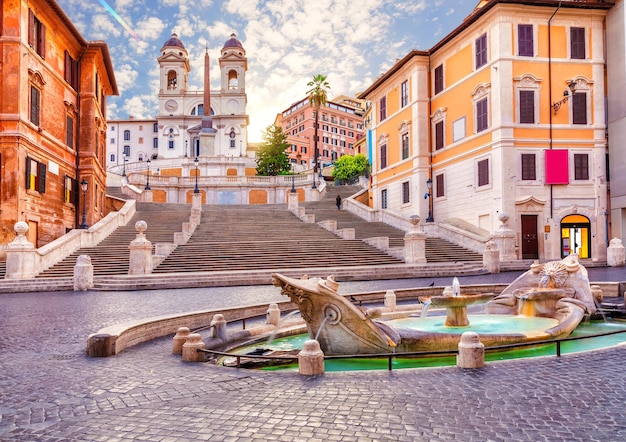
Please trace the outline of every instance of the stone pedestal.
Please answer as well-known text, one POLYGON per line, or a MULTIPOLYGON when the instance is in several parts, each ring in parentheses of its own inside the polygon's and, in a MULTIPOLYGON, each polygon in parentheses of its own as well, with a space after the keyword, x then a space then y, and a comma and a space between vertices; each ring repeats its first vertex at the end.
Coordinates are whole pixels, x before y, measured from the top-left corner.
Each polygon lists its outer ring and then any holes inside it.
POLYGON ((619 238, 613 238, 610 242, 610 244, 607 250, 607 265, 613 267, 621 267, 625 266, 625 249, 622 242, 619 238))
POLYGON ((460 368, 482 368, 484 365, 484 345, 480 342, 478 333, 472 332, 466 332, 461 335, 461 340, 458 347, 459 353, 457 357, 457 366, 460 368))
POLYGON ((25 235, 28 230, 28 224, 23 221, 18 221, 14 226, 16 236, 14 240, 7 245, 6 252, 6 267, 5 278, 10 279, 19 279, 34 278, 38 273, 38 254, 33 244, 29 242, 25 235))
POLYGON ((483 268, 488 272, 494 274, 500 272, 500 253, 496 246, 494 241, 489 241, 486 245, 483 254, 483 268))
POLYGON ((192 215, 194 214, 194 210, 199 211, 197 212, 202 212, 202 194, 200 193, 193 193, 192 196, 192 215))
POLYGON ((509 215, 503 211, 498 217, 502 224, 499 227, 493 234, 491 239, 495 244, 496 249, 499 250, 500 260, 505 261, 512 261, 518 259, 516 255, 515 246, 516 236, 515 231, 508 227, 508 223, 509 215))
POLYGON ((324 374, 324 354, 321 349, 318 341, 314 340, 306 340, 304 343, 301 351, 298 356, 299 374, 313 376, 324 374))
POLYGON ((173 339, 172 348, 172 354, 181 355, 183 346, 190 334, 190 329, 187 327, 180 327, 177 331, 173 339))
POLYGON ((93 288, 93 278, 94 274, 93 267, 90 256, 86 255, 79 255, 76 261, 74 268, 73 275, 74 291, 84 291, 93 288))
POLYGON ((188 337, 182 348, 182 360, 186 362, 202 362, 204 359, 202 353, 196 350, 205 348, 205 344, 203 343, 201 335, 196 333, 191 333, 188 337))
POLYGON ((396 307, 396 296, 393 290, 387 290, 384 299, 384 306, 388 308, 392 311, 395 311, 396 307))
POLYGON ((136 222, 135 227, 138 233, 135 240, 132 241, 129 246, 130 251, 129 266, 129 274, 148 274, 152 273, 152 244, 145 236, 143 232, 147 229, 147 225, 145 221, 141 220, 136 222))
POLYGON ((291 190, 288 194, 288 210, 294 213, 299 206, 298 196, 297 192, 291 192, 291 190))
POLYGON ((266 314, 266 324, 268 324, 276 326, 279 324, 280 320, 280 310, 277 304, 273 303, 269 305, 268 310, 266 314))
POLYGON ((413 226, 410 232, 406 233, 404 238, 405 250, 405 264, 417 264, 426 263, 425 243, 426 235, 419 223, 420 221, 420 217, 416 215, 412 215, 409 220, 413 226))

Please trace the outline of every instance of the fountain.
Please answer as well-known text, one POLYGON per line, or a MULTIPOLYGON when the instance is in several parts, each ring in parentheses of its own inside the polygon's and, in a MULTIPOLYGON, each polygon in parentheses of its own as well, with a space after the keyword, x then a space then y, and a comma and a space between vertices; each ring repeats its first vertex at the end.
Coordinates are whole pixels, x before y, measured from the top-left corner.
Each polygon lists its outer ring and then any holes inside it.
MULTIPOLYGON (((471 322, 467 314, 467 306, 486 302, 489 318, 503 317, 498 331, 480 334, 480 340, 487 346, 545 340, 569 335, 585 316, 596 311, 586 269, 579 263, 576 255, 571 255, 564 259, 544 264, 536 263, 498 295, 488 294, 462 294, 458 282, 453 283, 451 293, 420 299, 423 305, 445 308, 447 313, 445 324, 431 329, 423 329, 394 325, 394 321, 385 320, 385 308, 361 310, 338 293, 338 284, 332 276, 325 279, 311 278, 294 279, 280 274, 273 274, 274 284, 297 305, 306 324, 309 337, 318 340, 325 355, 371 354, 442 350, 456 350, 462 334, 471 322), (530 330, 511 331, 509 324, 526 319, 539 323, 530 330)), ((420 317, 414 321, 424 321, 420 317)))

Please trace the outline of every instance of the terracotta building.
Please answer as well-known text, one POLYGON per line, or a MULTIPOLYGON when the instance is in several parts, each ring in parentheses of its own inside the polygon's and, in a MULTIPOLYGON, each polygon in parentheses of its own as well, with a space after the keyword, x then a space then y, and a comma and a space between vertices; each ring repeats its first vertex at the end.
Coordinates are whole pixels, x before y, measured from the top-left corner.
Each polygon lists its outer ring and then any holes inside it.
MULTIPOLYGON (((343 96, 339 96, 326 104, 320 111, 318 139, 318 156, 322 167, 332 164, 336 159, 344 155, 355 155, 354 144, 364 135, 363 122, 363 115, 365 111, 364 100, 343 96)), ((314 127, 315 121, 314 108, 309 105, 308 97, 297 102, 277 116, 275 124, 281 126, 291 146, 289 156, 296 172, 313 168, 314 154, 314 127)))
POLYGON ((105 150, 106 132, 106 97, 118 94, 114 73, 107 46, 103 41, 87 42, 54 0, 0 1, 0 46, 2 57, 0 72, 0 249, 14 238, 13 225, 20 220, 29 224, 28 238, 37 248, 82 225, 92 225, 105 216, 106 166, 105 150), (80 185, 81 181, 86 184, 84 192, 80 185))
POLYGON ((446 226, 489 237, 503 230, 513 230, 516 248, 508 259, 557 259, 576 252, 581 258, 605 261, 609 226, 607 156, 608 152, 606 110, 606 16, 614 2, 586 1, 521 1, 492 0, 480 2, 472 14, 456 29, 428 51, 411 51, 358 97, 368 100, 372 107, 372 127, 368 133, 373 165, 370 204, 374 208, 409 215, 417 213, 427 224, 427 233, 436 235, 446 226))

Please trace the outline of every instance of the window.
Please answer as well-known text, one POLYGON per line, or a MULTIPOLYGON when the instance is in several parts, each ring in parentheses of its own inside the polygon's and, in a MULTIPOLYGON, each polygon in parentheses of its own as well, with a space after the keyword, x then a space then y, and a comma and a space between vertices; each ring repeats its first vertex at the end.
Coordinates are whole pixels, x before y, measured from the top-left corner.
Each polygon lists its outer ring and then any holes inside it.
POLYGON ((380 146, 380 169, 383 169, 387 167, 387 145, 385 144, 380 146))
POLYGON ((402 200, 403 204, 406 204, 410 203, 410 186, 408 181, 406 181, 402 183, 402 200))
POLYGON ((535 92, 532 90, 519 90, 519 101, 520 123, 525 124, 535 124, 535 92))
POLYGON ((304 154, 308 153, 307 152, 307 147, 305 146, 301 146, 301 152, 304 154))
POLYGON ((322 124, 322 129, 323 131, 327 131, 328 133, 329 129, 329 126, 325 124, 323 126, 322 124))
POLYGON ((46 168, 45 164, 39 162, 27 156, 26 161, 26 189, 30 189, 36 191, 40 193, 45 193, 46 177, 46 168))
POLYGON ((174 149, 175 147, 174 141, 173 140, 169 140, 168 143, 168 148, 170 149, 174 149))
POLYGON ((589 174, 588 155, 586 154, 574 154, 574 180, 589 180, 589 174))
POLYGON ((443 120, 438 122, 435 125, 435 149, 438 150, 443 148, 444 146, 444 122, 443 120))
POLYGON ((329 144, 330 142, 330 138, 326 136, 323 136, 322 139, 323 143, 329 144))
POLYGON ((124 141, 129 141, 130 139, 130 130, 124 130, 124 141))
POLYGON ((536 180, 536 167, 535 154, 521 154, 521 166, 522 168, 521 172, 522 180, 536 180))
POLYGON ((379 102, 379 120, 381 121, 385 120, 387 116, 386 103, 386 97, 382 97, 379 102))
POLYGON ((115 162, 115 154, 110 154, 110 162, 113 163, 115 162))
POLYGON ((387 189, 383 189, 382 191, 381 189, 381 208, 383 209, 387 209, 388 206, 387 189))
POLYGON ((74 90, 78 91, 79 87, 78 68, 78 62, 72 58, 68 51, 66 49, 65 53, 64 76, 65 80, 74 90))
POLYGON ((154 137, 156 138, 153 138, 153 148, 158 149, 158 138, 154 137))
POLYGON ((29 10, 28 37, 28 43, 38 55, 45 59, 46 26, 34 15, 32 10, 29 10))
POLYGON ((476 132, 480 132, 486 130, 488 127, 488 115, 487 102, 487 98, 484 98, 476 102, 476 132))
POLYGON ((442 91, 443 91, 444 87, 443 70, 443 65, 440 65, 435 68, 434 75, 434 93, 437 94, 442 91))
POLYGON ((292 146, 291 144, 291 148, 292 152, 297 152, 297 145, 293 144, 292 146))
POLYGON ((409 156, 410 152, 409 143, 409 136, 408 132, 403 134, 402 135, 402 159, 405 160, 410 157, 409 156))
POLYGON ((572 101, 572 124, 580 124, 587 125, 587 94, 583 92, 581 94, 580 92, 572 95, 571 99, 572 101))
POLYGON ((139 137, 138 140, 138 144, 143 144, 143 137, 139 137))
POLYGON ((126 145, 123 148, 123 155, 125 155, 127 157, 131 156, 130 155, 130 146, 126 145))
POLYGON ((153 132, 156 133, 158 132, 158 123, 154 123, 153 126, 153 132))
POLYGON ((66 145, 72 149, 74 149, 74 119, 72 116, 68 115, 66 117, 66 145))
POLYGON ((444 197, 445 195, 444 180, 444 174, 440 174, 435 176, 435 196, 438 197, 444 197))
POLYGON ((77 196, 78 198, 77 188, 78 184, 76 180, 71 177, 66 175, 64 182, 64 202, 73 204, 78 205, 77 196))
POLYGON ((407 106, 409 101, 408 90, 408 80, 405 80, 401 85, 401 107, 403 107, 407 106))
POLYGON ((489 184, 489 160, 485 159, 477 162, 478 182, 478 186, 484 186, 489 184))
POLYGON ((476 69, 477 69, 483 66, 487 63, 487 35, 483 34, 476 40, 475 45, 475 59, 476 69))
POLYGON ((41 98, 41 94, 39 89, 32 85, 31 84, 30 95, 30 111, 29 118, 32 123, 38 126, 40 125, 40 120, 41 98))
POLYGON ((585 48, 585 28, 572 27, 570 30, 570 53, 572 59, 586 59, 585 48))
POLYGON ((525 56, 534 57, 533 25, 523 24, 518 24, 518 56, 525 56))
POLYGON ((331 132, 337 134, 338 132, 338 128, 336 127, 332 127, 331 130, 331 132))
POLYGON ((323 157, 328 157, 329 155, 329 151, 326 149, 324 149, 323 152, 323 157))

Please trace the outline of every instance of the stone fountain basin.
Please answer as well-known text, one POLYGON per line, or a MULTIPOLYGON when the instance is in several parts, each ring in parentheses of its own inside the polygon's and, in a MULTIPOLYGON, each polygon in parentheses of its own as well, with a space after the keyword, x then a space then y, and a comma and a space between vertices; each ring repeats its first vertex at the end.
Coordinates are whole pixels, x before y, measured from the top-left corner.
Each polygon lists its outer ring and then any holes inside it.
MULTIPOLYGON (((431 307, 462 307, 475 304, 483 304, 493 299, 495 295, 492 293, 488 293, 484 294, 465 294, 457 296, 434 296, 430 297, 431 307)), ((423 302, 428 302, 427 296, 419 299, 423 302)))

